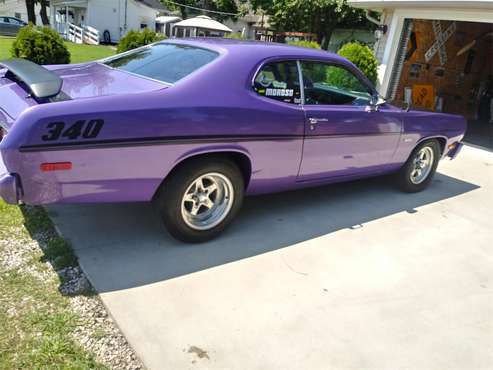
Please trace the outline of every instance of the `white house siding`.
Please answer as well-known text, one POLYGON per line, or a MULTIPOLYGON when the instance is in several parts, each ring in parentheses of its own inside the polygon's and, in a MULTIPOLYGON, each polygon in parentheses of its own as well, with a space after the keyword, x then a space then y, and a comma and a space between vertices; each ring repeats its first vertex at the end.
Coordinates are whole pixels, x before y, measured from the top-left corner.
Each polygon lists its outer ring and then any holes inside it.
POLYGON ((102 39, 104 30, 110 31, 111 41, 116 41, 120 39, 120 33, 119 14, 124 12, 122 1, 118 0, 89 0, 85 21, 86 25, 96 28, 100 33, 100 38, 102 39))
MULTIPOLYGON (((21 19, 26 22, 28 21, 27 11, 25 3, 25 0, 5 0, 4 2, 0 1, 0 16, 7 16, 16 17, 21 19)), ((38 4, 35 6, 36 20, 37 25, 42 25, 42 21, 39 13, 41 8, 38 4)), ((49 14, 49 10, 47 13, 49 14)))
POLYGON ((101 39, 105 30, 110 31, 111 42, 118 42, 129 30, 140 30, 143 23, 151 30, 155 30, 155 21, 158 11, 133 0, 89 0, 88 4, 87 13, 85 21, 86 25, 93 27, 99 30, 101 39), (125 2, 127 5, 127 20, 125 23, 125 2))
POLYGON ((135 30, 140 30, 142 25, 146 25, 146 27, 154 31, 156 24, 155 20, 159 12, 151 8, 133 0, 129 0, 128 2, 127 31, 132 29, 135 30))
MULTIPOLYGON (((382 62, 385 48, 389 33, 387 32, 376 42, 374 47, 375 55, 377 59, 380 63, 382 62)), ((393 13, 392 9, 387 9, 382 12, 381 17, 381 24, 385 25, 389 25, 391 22, 393 13)))

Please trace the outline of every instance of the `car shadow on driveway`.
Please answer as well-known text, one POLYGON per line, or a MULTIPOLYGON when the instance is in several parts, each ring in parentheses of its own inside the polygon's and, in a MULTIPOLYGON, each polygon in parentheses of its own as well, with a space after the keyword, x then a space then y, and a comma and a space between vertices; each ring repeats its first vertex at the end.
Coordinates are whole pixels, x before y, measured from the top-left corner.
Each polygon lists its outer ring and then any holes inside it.
POLYGON ((55 205, 48 207, 48 213, 63 235, 70 240, 81 265, 97 292, 106 292, 135 287, 165 280, 282 248, 346 228, 358 227, 368 222, 400 212, 416 213, 416 208, 475 190, 480 187, 439 173, 426 191, 414 194, 401 193, 392 186, 386 178, 378 178, 289 192, 247 198, 239 217, 229 229, 218 238, 205 244, 189 245, 174 240, 164 230, 149 204, 65 205, 55 205))

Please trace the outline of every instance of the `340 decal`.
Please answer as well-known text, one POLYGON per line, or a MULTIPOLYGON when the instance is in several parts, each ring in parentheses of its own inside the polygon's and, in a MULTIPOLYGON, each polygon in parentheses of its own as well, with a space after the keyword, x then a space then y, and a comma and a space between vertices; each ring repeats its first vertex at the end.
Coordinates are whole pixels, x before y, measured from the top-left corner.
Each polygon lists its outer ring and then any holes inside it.
POLYGON ((69 140, 73 140, 81 138, 84 139, 94 139, 99 135, 104 124, 104 120, 100 119, 94 119, 92 120, 80 120, 76 122, 68 127, 66 127, 66 123, 61 121, 49 123, 46 127, 48 130, 46 134, 42 135, 41 139, 44 141, 56 141, 65 138, 69 140))

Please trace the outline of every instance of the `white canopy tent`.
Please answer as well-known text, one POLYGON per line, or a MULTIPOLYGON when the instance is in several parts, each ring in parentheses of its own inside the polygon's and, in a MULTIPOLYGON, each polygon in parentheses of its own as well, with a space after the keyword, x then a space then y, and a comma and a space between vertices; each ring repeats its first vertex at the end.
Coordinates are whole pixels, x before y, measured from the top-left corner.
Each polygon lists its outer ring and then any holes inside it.
POLYGON ((224 34, 233 32, 230 28, 219 22, 205 15, 201 15, 196 17, 187 19, 174 24, 174 35, 179 37, 182 36, 190 36, 194 37, 201 36, 224 36, 224 34))
POLYGON ((182 20, 183 19, 177 16, 160 16, 156 18, 156 30, 161 33, 167 35, 165 36, 171 37, 173 34, 173 27, 174 25, 182 20))

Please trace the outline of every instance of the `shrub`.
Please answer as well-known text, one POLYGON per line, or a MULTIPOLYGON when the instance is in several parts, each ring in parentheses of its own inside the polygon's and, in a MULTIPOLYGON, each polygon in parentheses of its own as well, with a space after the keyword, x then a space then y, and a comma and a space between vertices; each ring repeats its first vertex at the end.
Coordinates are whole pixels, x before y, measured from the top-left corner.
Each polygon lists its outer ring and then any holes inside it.
POLYGON ((234 33, 225 33, 223 37, 223 38, 236 39, 240 40, 244 40, 246 39, 242 34, 237 32, 232 32, 234 33))
POLYGON ((356 65, 366 76, 371 82, 375 84, 377 77, 377 70, 378 64, 377 60, 372 51, 368 46, 356 42, 352 42, 346 44, 341 47, 337 53, 341 56, 346 58, 356 65))
POLYGON ((154 42, 162 40, 166 38, 166 36, 155 32, 146 28, 140 32, 132 30, 127 33, 120 41, 117 48, 117 52, 120 53, 153 43, 154 42))
POLYGON ((70 54, 60 35, 54 30, 48 27, 37 27, 30 24, 21 29, 12 45, 11 54, 14 57, 23 58, 38 64, 66 64, 70 63, 70 54))
POLYGON ((304 47, 316 49, 321 49, 321 46, 315 41, 307 41, 302 40, 298 41, 291 41, 287 43, 290 45, 304 47))

